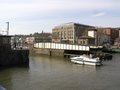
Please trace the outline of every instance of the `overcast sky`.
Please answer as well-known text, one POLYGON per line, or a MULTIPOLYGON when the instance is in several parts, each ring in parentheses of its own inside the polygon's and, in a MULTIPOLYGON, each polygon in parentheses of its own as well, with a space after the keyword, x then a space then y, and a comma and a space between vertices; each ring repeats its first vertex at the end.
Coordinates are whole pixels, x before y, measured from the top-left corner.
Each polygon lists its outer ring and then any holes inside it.
POLYGON ((52 32, 52 28, 55 26, 65 23, 70 22, 74 22, 96 26, 118 27, 120 27, 120 0, 0 0, 0 33, 4 33, 1 31, 6 30, 6 22, 9 21, 10 23, 10 34, 28 34, 36 32, 42 32, 42 30, 45 32, 52 32))

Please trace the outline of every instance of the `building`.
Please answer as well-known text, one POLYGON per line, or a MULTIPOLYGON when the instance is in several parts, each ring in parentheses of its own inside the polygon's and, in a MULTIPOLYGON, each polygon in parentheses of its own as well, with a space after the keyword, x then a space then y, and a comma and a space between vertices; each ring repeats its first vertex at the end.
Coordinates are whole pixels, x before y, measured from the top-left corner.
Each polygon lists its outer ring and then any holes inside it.
POLYGON ((120 28, 118 29, 119 31, 119 39, 120 37, 120 28))
POLYGON ((33 35, 35 40, 34 41, 35 43, 44 42, 52 42, 52 34, 50 33, 44 33, 42 30, 42 33, 34 33, 33 35))
POLYGON ((110 36, 109 35, 98 32, 97 29, 87 29, 87 35, 81 36, 78 38, 78 44, 83 45, 103 45, 107 43, 110 43, 110 36))
POLYGON ((24 46, 23 45, 25 38, 24 40, 24 35, 13 35, 11 38, 11 42, 12 48, 16 49, 14 48, 18 49, 24 46))
POLYGON ((118 28, 96 28, 98 33, 105 34, 110 36, 110 40, 111 44, 114 44, 114 40, 119 37, 119 30, 116 29, 118 28))
POLYGON ((59 43, 77 44, 84 45, 98 45, 113 44, 116 38, 118 38, 120 35, 120 33, 119 28, 106 28, 100 27, 100 28, 92 26, 75 23, 71 22, 70 23, 66 23, 55 27, 52 29, 52 42, 59 43))
POLYGON ((78 44, 83 45, 95 45, 95 38, 88 36, 82 36, 78 38, 78 44))
POLYGON ((115 39, 117 40, 114 41, 114 47, 116 48, 120 48, 120 28, 116 29, 119 31, 119 37, 115 39))
POLYGON ((116 48, 120 48, 120 38, 117 38, 114 43, 114 46, 112 47, 116 48))
POLYGON ((78 37, 85 35, 87 35, 87 31, 85 31, 89 28, 95 28, 93 26, 85 25, 71 22, 70 23, 66 23, 55 27, 52 29, 52 42, 59 43, 67 43, 74 44, 78 44, 78 37))
POLYGON ((97 32, 96 43, 97 41, 96 45, 100 45, 104 46, 105 45, 110 44, 111 40, 110 39, 110 35, 99 32, 97 32))
POLYGON ((26 36, 25 37, 25 42, 24 40, 25 44, 31 45, 32 44, 34 44, 35 38, 34 36, 28 35, 26 36))
POLYGON ((97 43, 96 39, 97 37, 97 30, 95 29, 87 29, 86 32, 87 33, 83 35, 78 37, 78 44, 83 45, 96 45, 97 43))

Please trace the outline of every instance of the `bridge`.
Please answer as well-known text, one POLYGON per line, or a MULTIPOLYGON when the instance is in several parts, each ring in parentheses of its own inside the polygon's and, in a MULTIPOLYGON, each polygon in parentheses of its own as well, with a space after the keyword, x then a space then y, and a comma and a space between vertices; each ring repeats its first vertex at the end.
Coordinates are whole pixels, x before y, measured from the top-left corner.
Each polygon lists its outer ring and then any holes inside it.
POLYGON ((95 49, 100 48, 102 48, 102 46, 87 46, 79 45, 67 44, 53 43, 35 43, 34 46, 34 48, 38 48, 51 49, 55 49, 59 50, 57 49, 64 50, 72 50, 76 51, 74 50, 79 51, 90 51, 91 48, 97 48, 95 49))

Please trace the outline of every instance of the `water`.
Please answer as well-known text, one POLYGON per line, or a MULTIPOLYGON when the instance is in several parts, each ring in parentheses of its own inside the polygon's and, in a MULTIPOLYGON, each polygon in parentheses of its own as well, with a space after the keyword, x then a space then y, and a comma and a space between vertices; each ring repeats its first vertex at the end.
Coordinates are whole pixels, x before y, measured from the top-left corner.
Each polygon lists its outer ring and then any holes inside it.
POLYGON ((4 86, 7 90, 120 90, 120 55, 118 54, 117 54, 113 56, 113 60, 108 61, 104 61, 104 65, 100 67, 89 66, 74 64, 69 61, 69 59, 58 57, 40 56, 38 56, 30 57, 30 67, 28 68, 12 68, 1 70, 0 71, 0 85, 4 86))

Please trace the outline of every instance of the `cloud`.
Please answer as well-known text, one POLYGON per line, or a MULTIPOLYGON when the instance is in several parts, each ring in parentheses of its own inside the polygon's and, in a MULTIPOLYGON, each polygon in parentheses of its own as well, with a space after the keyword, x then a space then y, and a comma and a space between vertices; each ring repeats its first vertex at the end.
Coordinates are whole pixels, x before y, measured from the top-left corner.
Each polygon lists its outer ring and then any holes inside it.
POLYGON ((92 15, 95 17, 100 17, 106 15, 106 13, 104 12, 99 12, 92 15))
MULTIPOLYGON (((61 14, 59 13, 60 11, 67 13, 65 12, 71 11, 72 14, 72 11, 79 11, 77 12, 82 13, 84 11, 89 12, 87 11, 91 11, 95 9, 109 9, 113 8, 113 3, 101 0, 25 0, 27 1, 21 0, 20 1, 12 0, 12 2, 8 1, 10 0, 2 0, 2 2, 0 4, 0 12, 1 10, 0 18, 4 18, 2 17, 9 18, 16 18, 31 17, 34 13, 35 15, 39 14, 40 16, 38 17, 43 17, 47 15, 52 14, 54 15, 56 13, 61 14)), ((99 15, 94 15, 97 16, 101 16, 99 15)))
MULTIPOLYGON (((106 14, 110 13, 109 14, 109 17, 111 12, 111 16, 116 15, 120 15, 118 12, 120 8, 120 4, 119 6, 120 0, 114 1, 116 0, 0 0, 0 22, 2 23, 7 21, 14 22, 11 24, 11 28, 13 24, 14 24, 15 24, 12 30, 14 29, 15 30, 11 32, 15 32, 13 33, 18 32, 29 28, 26 27, 29 27, 31 31, 37 29, 35 30, 40 30, 40 26, 39 25, 43 26, 43 24, 47 26, 44 27, 50 27, 50 23, 52 25, 63 22, 62 23, 71 21, 75 21, 83 19, 83 21, 87 18, 86 22, 89 21, 94 21, 89 19, 92 17, 99 17, 104 16, 108 18, 106 14), (28 24, 28 26, 23 24, 26 23, 28 24), (115 14, 116 11, 119 14, 115 14), (19 21, 20 23, 20 24, 18 23, 19 21), (32 26, 33 25, 35 26, 32 26), (36 26, 37 25, 39 26, 36 26)), ((100 18, 96 18, 96 22, 98 19, 100 18)))
MULTIPOLYGON (((25 4, 24 0, 21 0, 21 3, 8 3, 7 2, 8 1, 10 0, 6 0, 6 2, 7 3, 3 2, 5 3, 0 3, 0 11, 5 11, 5 10, 9 11, 7 10, 11 9, 15 11, 13 12, 17 11, 21 11, 19 10, 27 12, 26 11, 38 10, 39 11, 57 10, 72 10, 70 9, 74 10, 78 9, 81 10, 96 9, 112 8, 111 7, 113 8, 113 3, 107 2, 104 1, 104 2, 100 0, 101 1, 97 0, 34 0, 36 1, 32 0, 29 1, 35 1, 33 2, 26 3, 25 4), (24 3, 22 3, 23 1, 24 3)), ((15 2, 14 0, 11 1, 14 1, 15 2)), ((16 1, 17 2, 19 1, 16 1)))
MULTIPOLYGON (((50 13, 48 12, 63 11, 76 11, 80 12, 85 11, 90 11, 96 9, 110 9, 114 7, 114 3, 112 2, 110 2, 102 0, 22 0, 18 1, 14 0, 1 0, 0 5, 0 12, 1 10, 0 18, 5 17, 12 18, 10 17, 15 17, 17 18, 27 16, 29 17, 29 15, 34 14, 41 13, 41 16, 47 15, 50 13)), ((116 7, 116 4, 115 5, 116 7)))

